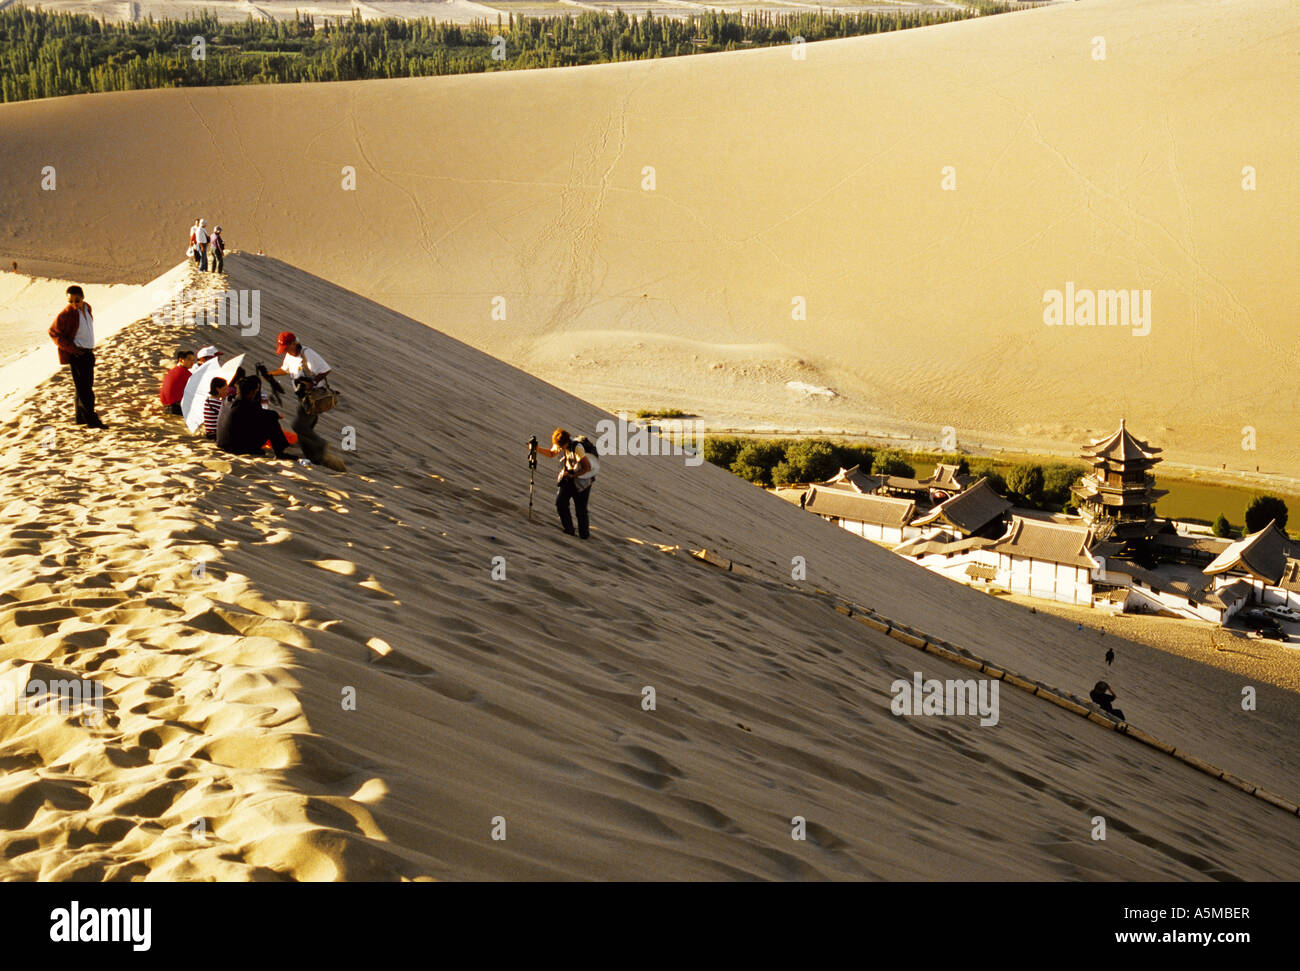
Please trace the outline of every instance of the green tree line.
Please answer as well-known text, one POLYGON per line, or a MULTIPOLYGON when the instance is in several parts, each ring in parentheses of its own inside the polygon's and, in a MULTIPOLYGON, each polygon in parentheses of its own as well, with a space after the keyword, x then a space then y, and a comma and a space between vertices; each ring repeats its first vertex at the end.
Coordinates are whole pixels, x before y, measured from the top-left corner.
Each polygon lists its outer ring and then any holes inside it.
POLYGON ((89 16, 13 6, 0 11, 0 99, 6 102, 83 93, 167 87, 394 78, 575 65, 672 56, 790 43, 795 36, 811 41, 920 27, 1009 10, 1013 6, 993 0, 978 0, 977 9, 885 12, 806 11, 794 13, 708 11, 681 19, 587 11, 577 16, 519 17, 462 25, 425 18, 362 20, 359 13, 317 24, 311 16, 296 15, 293 21, 248 20, 229 24, 206 12, 192 19, 113 23, 89 16), (202 38, 204 58, 196 60, 194 38, 202 38))
POLYGON ((999 468, 987 461, 971 464, 961 456, 907 452, 832 441, 827 439, 758 439, 709 435, 704 442, 704 458, 756 484, 766 487, 823 481, 834 475, 841 468, 861 467, 865 472, 914 478, 916 464, 950 464, 971 475, 974 481, 987 476, 990 486, 1022 508, 1074 511, 1070 488, 1087 470, 1082 465, 1021 463, 999 468))

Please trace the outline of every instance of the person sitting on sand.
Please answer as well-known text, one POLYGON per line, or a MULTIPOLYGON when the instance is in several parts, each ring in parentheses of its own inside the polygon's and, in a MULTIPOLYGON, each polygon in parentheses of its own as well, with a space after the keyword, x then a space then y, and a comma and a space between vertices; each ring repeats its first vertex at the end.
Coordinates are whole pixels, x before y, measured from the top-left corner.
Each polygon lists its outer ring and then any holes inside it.
POLYGON ((248 375, 238 383, 237 396, 226 398, 221 405, 215 435, 216 444, 224 451, 235 454, 260 455, 265 444, 269 441, 277 458, 289 458, 285 451, 289 444, 274 412, 264 409, 261 400, 261 379, 255 375, 248 375))
POLYGON ((218 349, 214 346, 209 345, 197 351, 195 364, 192 366, 191 371, 195 371, 210 359, 218 358, 220 353, 218 349))
POLYGON ((1105 681, 1099 681, 1090 693, 1091 700, 1103 710, 1121 720, 1125 720, 1124 714, 1120 710, 1113 708, 1113 702, 1116 697, 1113 691, 1105 681))
POLYGON ((183 349, 176 352, 176 364, 167 372, 162 381, 159 394, 160 400, 165 411, 170 414, 182 415, 181 403, 188 380, 195 362, 195 351, 183 349))
POLYGON ((565 534, 574 535, 575 531, 569 507, 571 501, 577 521, 577 535, 584 540, 589 538, 589 526, 588 503, 596 472, 582 445, 574 440, 564 428, 556 428, 551 436, 553 448, 538 447, 537 452, 548 457, 559 455, 561 459, 557 480, 556 508, 565 534))
POLYGON ((209 396, 204 402, 204 417, 205 437, 209 439, 215 439, 219 415, 228 383, 223 377, 214 377, 210 383, 209 396))

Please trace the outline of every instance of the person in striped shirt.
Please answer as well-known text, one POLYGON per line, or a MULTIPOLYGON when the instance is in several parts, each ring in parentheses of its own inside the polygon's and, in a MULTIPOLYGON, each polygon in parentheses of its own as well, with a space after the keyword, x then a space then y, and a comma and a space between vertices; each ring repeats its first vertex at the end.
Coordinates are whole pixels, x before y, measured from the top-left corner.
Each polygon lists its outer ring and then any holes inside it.
POLYGON ((204 418, 205 436, 209 439, 215 439, 219 415, 227 383, 226 379, 219 377, 214 377, 210 383, 210 393, 204 404, 204 418))

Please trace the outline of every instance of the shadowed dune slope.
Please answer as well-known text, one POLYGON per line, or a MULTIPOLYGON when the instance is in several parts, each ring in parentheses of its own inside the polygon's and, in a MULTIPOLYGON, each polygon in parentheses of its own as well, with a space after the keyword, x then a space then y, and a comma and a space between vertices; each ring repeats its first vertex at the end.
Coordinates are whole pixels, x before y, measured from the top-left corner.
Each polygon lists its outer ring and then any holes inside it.
MULTIPOLYGON (((412 320, 271 258, 234 257, 230 285, 263 291, 261 335, 196 334, 269 361, 274 332, 289 325, 328 359, 344 401, 321 425, 331 437, 355 434, 348 475, 225 456, 148 413, 132 377, 161 331, 146 321, 118 336, 104 353, 106 431, 68 457, 33 432, 50 423, 60 441, 76 432, 52 405, 70 392, 60 376, 0 431, 5 477, 42 486, 3 509, 4 589, 0 612, 6 662, 39 662, 106 680, 110 725, 90 735, 70 724, 3 721, 9 798, 0 798, 6 863, 11 873, 248 878, 422 877, 1295 879, 1300 821, 1160 754, 1017 691, 1003 690, 996 727, 965 717, 897 718, 889 710, 891 681, 909 677, 966 678, 970 672, 924 656, 832 611, 822 598, 698 565, 683 548, 709 546, 778 578, 804 555, 810 580, 1034 676, 1077 692, 1100 677, 1103 646, 1051 617, 1027 613, 929 574, 715 468, 668 457, 606 456, 592 505, 596 530, 587 545, 558 532, 549 503, 550 462, 538 468, 538 517, 529 524, 524 439, 559 424, 594 433, 600 410, 412 320), (199 815, 209 823, 198 850, 188 834, 199 815), (791 839, 792 817, 805 817, 808 840, 791 839), (1090 838, 1095 815, 1107 818, 1108 839, 1090 838), (656 710, 641 707, 646 685, 656 689, 656 710), (505 819, 505 841, 492 840, 494 817, 505 819)), ((1107 673, 1135 724, 1288 797, 1300 792, 1296 768, 1277 741, 1296 735, 1296 696, 1260 685, 1258 711, 1241 712, 1237 678, 1122 641, 1118 666, 1107 673)))
POLYGON ((610 408, 683 404, 719 421, 880 430, 905 427, 932 440, 948 425, 964 440, 1065 449, 1114 426, 1119 412, 1176 461, 1295 473, 1300 466, 1292 336, 1294 279, 1300 266, 1300 182, 1292 176, 1300 147, 1300 15, 1293 0, 1088 0, 959 24, 811 45, 803 62, 784 48, 557 71, 336 84, 139 92, 0 106, 0 165, 15 176, 0 195, 0 253, 63 275, 142 282, 178 259, 194 215, 224 223, 230 245, 300 265, 610 408), (1043 293, 1070 284, 1082 290, 1151 290, 1151 330, 1044 326, 1043 293), (788 390, 791 381, 838 391, 831 400, 788 390), (40 191, 40 170, 56 167, 58 191, 40 191), (1242 453, 1243 426, 1256 429, 1258 452, 1242 453), (806 301, 807 322, 791 320, 795 298, 806 301), (355 191, 343 189, 344 167, 355 169, 355 191), (492 318, 493 298, 504 298, 505 320, 492 318), (956 189, 941 187, 951 165, 956 189))

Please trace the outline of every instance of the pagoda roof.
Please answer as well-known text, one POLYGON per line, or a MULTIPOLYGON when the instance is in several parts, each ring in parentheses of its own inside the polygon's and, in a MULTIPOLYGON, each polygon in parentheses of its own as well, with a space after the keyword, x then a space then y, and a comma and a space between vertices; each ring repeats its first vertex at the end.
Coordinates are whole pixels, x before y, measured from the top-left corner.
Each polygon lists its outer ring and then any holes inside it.
POLYGON ((1162 450, 1134 437, 1126 428, 1126 422, 1123 418, 1118 430, 1109 435, 1087 443, 1083 447, 1084 458, 1103 458, 1118 462, 1149 462, 1153 463, 1161 461, 1157 456, 1162 450))
POLYGON ((1283 577, 1287 564, 1287 552, 1290 540, 1280 528, 1271 520, 1268 527, 1233 543, 1205 568, 1204 573, 1211 575, 1233 572, 1243 572, 1275 586, 1283 577))

